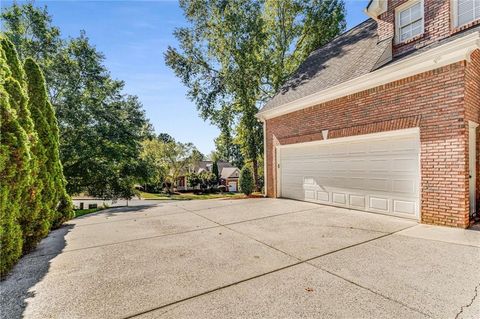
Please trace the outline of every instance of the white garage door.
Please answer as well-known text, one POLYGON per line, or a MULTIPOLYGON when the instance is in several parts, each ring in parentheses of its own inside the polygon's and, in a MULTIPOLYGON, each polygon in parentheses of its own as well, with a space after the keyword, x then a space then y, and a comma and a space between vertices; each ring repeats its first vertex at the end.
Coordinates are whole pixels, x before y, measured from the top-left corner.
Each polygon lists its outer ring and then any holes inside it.
POLYGON ((417 129, 387 132, 347 138, 342 138, 310 143, 282 146, 276 151, 279 159, 279 184, 281 197, 296 199, 355 209, 413 218, 419 218, 419 185, 420 181, 419 160, 419 134, 417 129))

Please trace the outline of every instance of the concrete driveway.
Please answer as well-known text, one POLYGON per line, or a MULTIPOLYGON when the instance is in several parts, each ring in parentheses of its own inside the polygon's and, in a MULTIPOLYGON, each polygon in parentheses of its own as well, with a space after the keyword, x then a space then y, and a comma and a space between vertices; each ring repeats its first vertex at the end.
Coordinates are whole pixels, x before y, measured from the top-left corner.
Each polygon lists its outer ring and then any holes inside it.
POLYGON ((253 199, 248 200, 218 200, 163 203, 157 205, 110 209, 97 214, 75 219, 46 238, 35 251, 23 258, 11 274, 1 285, 1 318, 206 318, 480 318, 480 232, 419 225, 410 220, 288 200, 253 199))

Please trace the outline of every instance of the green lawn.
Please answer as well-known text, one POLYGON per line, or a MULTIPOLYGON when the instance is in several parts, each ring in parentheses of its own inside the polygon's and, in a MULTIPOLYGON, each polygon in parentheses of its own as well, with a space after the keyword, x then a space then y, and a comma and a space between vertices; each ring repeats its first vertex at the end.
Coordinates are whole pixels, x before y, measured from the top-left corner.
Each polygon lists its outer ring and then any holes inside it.
POLYGON ((171 194, 173 195, 163 194, 157 194, 142 192, 140 192, 140 197, 143 199, 166 200, 200 200, 207 199, 230 198, 245 198, 245 195, 240 193, 227 193, 219 194, 221 193, 213 194, 203 194, 185 193, 171 194))
POLYGON ((104 209, 106 209, 106 207, 99 207, 99 208, 75 210, 75 214, 74 218, 75 218, 88 214, 94 213, 100 211, 104 209))

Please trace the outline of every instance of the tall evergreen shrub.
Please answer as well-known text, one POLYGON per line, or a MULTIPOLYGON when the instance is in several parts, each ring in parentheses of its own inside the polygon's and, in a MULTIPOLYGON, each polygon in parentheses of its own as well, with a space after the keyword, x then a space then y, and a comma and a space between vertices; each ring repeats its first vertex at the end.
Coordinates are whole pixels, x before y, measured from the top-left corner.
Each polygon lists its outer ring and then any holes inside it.
POLYGON ((24 64, 24 68, 26 77, 28 100, 28 107, 31 114, 38 137, 38 142, 34 147, 33 152, 37 160, 38 167, 38 171, 35 177, 35 200, 31 203, 35 206, 31 208, 39 212, 34 220, 26 220, 25 228, 27 239, 26 245, 24 247, 27 251, 33 248, 39 240, 48 234, 54 214, 53 208, 56 195, 55 186, 51 170, 52 165, 52 161, 48 156, 48 149, 53 147, 53 141, 45 114, 45 110, 47 106, 47 94, 42 73, 37 64, 31 59, 27 59, 24 64))
MULTIPOLYGON (((29 99, 29 106, 39 139, 40 149, 40 156, 44 161, 40 160, 40 167, 39 178, 43 181, 42 200, 44 207, 41 214, 43 223, 42 225, 49 228, 58 226, 73 216, 73 206, 70 198, 65 190, 66 182, 63 173, 63 168, 60 161, 59 150, 59 130, 57 121, 53 107, 48 98, 45 80, 42 72, 39 66, 31 59, 27 59, 24 65, 27 81, 27 88, 29 99)), ((39 234, 43 233, 42 227, 39 234)))
POLYGON ((18 221, 24 188, 29 177, 28 172, 28 164, 30 160, 30 153, 28 137, 19 122, 16 110, 10 105, 10 97, 5 87, 5 82, 11 77, 11 73, 6 62, 5 53, 0 46, 0 277, 3 277, 19 258, 22 252, 22 232, 18 221))
POLYGON ((254 182, 253 175, 252 171, 249 166, 245 165, 241 170, 239 180, 240 189, 244 194, 248 196, 249 195, 253 192, 254 188, 254 182))
MULTIPOLYGON (((29 250, 37 242, 35 229, 39 223, 39 217, 42 205, 40 196, 42 185, 41 181, 37 178, 38 172, 38 160, 36 156, 38 139, 28 106, 28 98, 26 90, 27 85, 23 68, 13 45, 9 40, 4 38, 0 42, 1 46, 5 53, 6 63, 11 71, 11 76, 6 79, 5 84, 5 88, 9 95, 12 108, 16 109, 19 123, 25 131, 28 137, 30 148, 30 161, 24 164, 28 167, 28 178, 23 186, 22 199, 20 206, 20 212, 18 218, 18 222, 22 230, 23 243, 25 250, 29 250)), ((18 184, 23 178, 19 175, 17 178, 18 184)))

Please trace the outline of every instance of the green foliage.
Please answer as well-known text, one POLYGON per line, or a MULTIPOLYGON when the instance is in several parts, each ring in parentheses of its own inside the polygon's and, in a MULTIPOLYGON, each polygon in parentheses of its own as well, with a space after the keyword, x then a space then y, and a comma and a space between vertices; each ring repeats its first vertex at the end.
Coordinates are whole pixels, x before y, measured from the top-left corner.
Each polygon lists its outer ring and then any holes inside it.
POLYGON ((201 182, 200 175, 197 173, 190 173, 186 175, 186 177, 187 185, 194 188, 198 186, 201 182))
POLYGON ((179 50, 170 46, 165 54, 166 62, 188 88, 188 95, 195 102, 201 117, 209 120, 220 128, 220 135, 215 141, 217 150, 221 157, 236 164, 251 163, 256 186, 259 186, 259 168, 258 161, 262 158, 263 141, 261 124, 255 118, 258 109, 264 102, 275 94, 288 77, 313 50, 329 41, 345 29, 344 5, 342 0, 233 0, 229 1, 207 0, 181 0, 180 5, 190 26, 176 29, 174 34, 179 43, 179 50), (236 144, 240 151, 233 152, 236 144))
POLYGON ((159 133, 158 135, 158 139, 163 142, 165 143, 174 142, 175 142, 175 140, 172 136, 167 133, 159 133))
POLYGON ((24 68, 26 72, 27 86, 27 91, 29 99, 28 105, 38 136, 38 142, 33 149, 34 155, 38 161, 38 171, 35 177, 36 184, 35 207, 39 211, 35 219, 31 219, 23 220, 24 226, 26 230, 25 235, 25 249, 29 250, 42 238, 47 235, 50 228, 56 206, 57 192, 54 179, 55 174, 52 169, 53 161, 49 161, 50 149, 55 147, 53 138, 47 118, 48 100, 43 76, 39 67, 32 59, 27 59, 24 64, 24 68))
POLYGON ((5 35, 12 41, 21 58, 33 57, 44 73, 50 101, 54 107, 60 133, 59 146, 63 172, 68 182, 66 186, 69 194, 84 192, 94 196, 113 198, 132 195, 133 185, 144 178, 145 168, 138 160, 141 149, 141 141, 153 135, 151 126, 146 119, 138 98, 123 93, 124 83, 113 79, 104 65, 104 56, 91 45, 83 31, 78 37, 64 40, 60 37, 60 30, 54 26, 46 8, 40 8, 30 3, 20 5, 14 4, 9 7, 2 8, 1 17, 5 35))
POLYGON ((203 171, 199 173, 190 173, 186 175, 187 181, 188 186, 194 188, 199 187, 201 191, 211 190, 212 188, 218 184, 218 180, 215 175, 211 172, 205 171, 203 171))
POLYGON ((4 276, 21 255, 23 242, 21 228, 18 222, 20 215, 25 208, 24 201, 24 197, 31 181, 30 170, 29 164, 31 159, 29 139, 19 120, 15 107, 19 101, 13 99, 9 94, 8 89, 16 89, 18 84, 12 76, 13 75, 8 67, 7 58, 3 49, 3 40, 0 49, 0 167, 0 277, 4 276))
POLYGON ((200 174, 201 184, 201 188, 204 189, 210 189, 217 185, 218 184, 218 180, 216 176, 211 172, 206 171, 202 171, 200 174))
POLYGON ((196 149, 192 143, 166 142, 162 139, 158 138, 156 139, 146 140, 142 142, 142 151, 140 157, 153 172, 152 176, 149 182, 156 184, 163 184, 169 186, 169 191, 172 192, 176 187, 178 179, 181 175, 186 173, 189 169, 197 164, 205 156, 196 149))
POLYGON ((249 166, 246 165, 241 169, 240 174, 239 181, 239 185, 241 192, 248 196, 249 195, 254 191, 254 184, 253 175, 251 170, 249 166))
POLYGON ((71 197, 65 192, 61 195, 54 220, 53 221, 53 228, 57 228, 63 223, 75 217, 74 206, 71 197))
POLYGON ((33 248, 39 240, 47 234, 52 225, 57 226, 73 216, 73 206, 70 198, 65 192, 65 182, 59 157, 58 144, 59 134, 54 111, 49 101, 42 72, 36 63, 28 58, 23 67, 11 42, 0 36, 0 102, 1 106, 0 119, 0 266, 0 276, 4 276, 20 256, 22 252, 26 252, 33 248))
POLYGON ((214 161, 212 167, 212 172, 214 175, 217 181, 219 180, 220 176, 219 170, 218 167, 217 161, 214 161))
POLYGON ((6 61, 10 69, 15 71, 9 77, 5 79, 4 86, 10 98, 10 104, 17 113, 18 121, 27 135, 29 147, 29 159, 23 162, 25 167, 23 174, 17 173, 15 187, 21 189, 21 200, 19 208, 20 212, 17 220, 22 229, 23 245, 25 250, 32 244, 30 227, 36 222, 42 206, 40 194, 37 198, 38 189, 41 189, 42 182, 37 179, 38 169, 38 162, 36 154, 38 139, 28 106, 28 97, 26 91, 25 73, 16 53, 15 49, 9 39, 1 38, 1 46, 5 53, 6 61))

